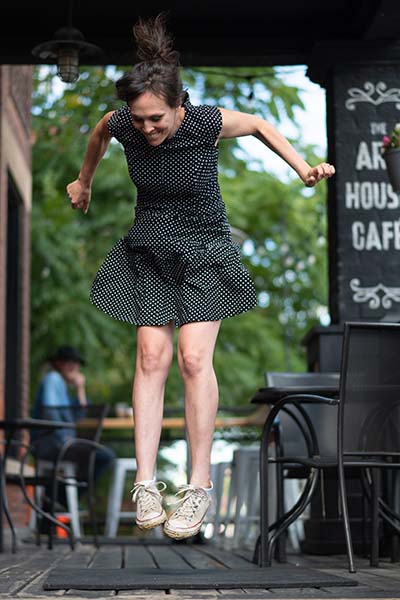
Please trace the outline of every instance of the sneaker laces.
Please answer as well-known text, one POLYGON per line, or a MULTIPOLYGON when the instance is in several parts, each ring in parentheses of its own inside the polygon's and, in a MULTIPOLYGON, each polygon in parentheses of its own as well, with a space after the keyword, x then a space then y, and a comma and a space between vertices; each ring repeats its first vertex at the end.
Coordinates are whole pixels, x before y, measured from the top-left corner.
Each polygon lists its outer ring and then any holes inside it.
POLYGON ((161 503, 161 492, 165 490, 167 486, 163 481, 159 481, 146 484, 139 482, 135 483, 133 489, 129 492, 133 494, 132 496, 132 502, 138 502, 140 509, 144 514, 154 511, 158 511, 161 503))
POLYGON ((180 486, 175 496, 178 496, 184 493, 184 496, 176 502, 168 503, 171 504, 175 504, 177 507, 173 514, 173 518, 182 517, 191 521, 199 507, 206 494, 202 489, 191 484, 185 484, 180 486))

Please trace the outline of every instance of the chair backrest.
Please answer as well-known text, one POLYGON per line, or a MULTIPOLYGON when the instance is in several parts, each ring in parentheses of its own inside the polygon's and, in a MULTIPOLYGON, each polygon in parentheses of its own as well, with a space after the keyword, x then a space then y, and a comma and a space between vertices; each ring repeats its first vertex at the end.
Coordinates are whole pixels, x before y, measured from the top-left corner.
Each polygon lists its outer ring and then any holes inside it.
POLYGON ((362 456, 381 455, 400 455, 400 324, 383 322, 375 323, 345 322, 342 358, 339 419, 339 449, 346 455, 362 456))
MULTIPOLYGON (((340 376, 339 372, 277 372, 267 371, 264 376, 268 387, 287 388, 288 394, 293 393, 294 388, 302 388, 312 394, 314 388, 333 387, 339 389, 340 376)), ((318 436, 320 455, 329 458, 336 458, 337 446, 337 407, 320 404, 305 404, 301 404, 309 417, 318 436)), ((282 432, 282 438, 285 456, 307 456, 307 447, 298 425, 291 416, 282 411, 278 414, 282 432)), ((298 416, 303 426, 305 425, 304 420, 295 409, 289 407, 292 412, 298 416)))
POLYGON ((94 404, 81 408, 77 417, 77 423, 86 419, 91 421, 90 426, 86 427, 77 427, 77 436, 81 438, 88 439, 99 443, 100 441, 103 429, 103 422, 109 411, 109 405, 105 404, 94 404))
POLYGON ((80 424, 79 422, 88 420, 88 426, 82 427, 79 426, 75 429, 70 428, 70 434, 79 438, 91 440, 96 442, 100 442, 103 426, 103 422, 109 411, 109 405, 105 404, 92 404, 85 406, 79 406, 61 405, 52 407, 42 406, 39 417, 46 420, 62 421, 66 423, 66 430, 68 430, 68 423, 80 424))

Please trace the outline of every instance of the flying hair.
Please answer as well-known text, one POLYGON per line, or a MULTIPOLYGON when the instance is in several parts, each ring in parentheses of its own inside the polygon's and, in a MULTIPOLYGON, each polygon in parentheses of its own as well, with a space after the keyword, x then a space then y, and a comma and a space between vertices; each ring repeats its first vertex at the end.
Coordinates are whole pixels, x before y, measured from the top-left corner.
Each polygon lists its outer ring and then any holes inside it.
POLYGON ((133 32, 137 49, 137 57, 144 62, 159 60, 169 64, 177 66, 179 63, 179 53, 173 47, 173 38, 167 33, 166 26, 166 18, 165 13, 159 13, 156 17, 144 19, 140 17, 133 27, 133 32))
POLYGON ((185 95, 183 91, 179 68, 179 53, 173 47, 173 41, 166 29, 164 12, 154 17, 145 18, 140 17, 133 27, 133 31, 137 48, 137 58, 141 61, 134 65, 132 70, 121 77, 116 83, 117 94, 118 98, 129 103, 133 101, 143 93, 150 92, 164 99, 170 107, 174 108, 180 106, 184 100, 185 95))

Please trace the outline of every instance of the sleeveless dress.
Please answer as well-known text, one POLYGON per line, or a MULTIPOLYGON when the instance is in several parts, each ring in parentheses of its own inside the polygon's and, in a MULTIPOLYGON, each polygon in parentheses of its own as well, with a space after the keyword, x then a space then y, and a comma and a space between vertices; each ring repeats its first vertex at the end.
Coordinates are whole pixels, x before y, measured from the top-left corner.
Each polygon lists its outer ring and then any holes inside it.
POLYGON ((206 105, 193 106, 186 93, 184 118, 175 135, 154 148, 133 124, 129 107, 125 106, 115 111, 108 122, 109 131, 123 146, 130 176, 137 189, 137 197, 133 227, 110 250, 92 283, 90 299, 95 306, 112 317, 138 326, 163 325, 173 320, 177 328, 190 322, 219 320, 247 311, 256 305, 256 293, 251 277, 241 261, 240 245, 232 241, 230 229, 218 182, 218 149, 215 145, 222 126, 222 115, 218 108, 206 105))

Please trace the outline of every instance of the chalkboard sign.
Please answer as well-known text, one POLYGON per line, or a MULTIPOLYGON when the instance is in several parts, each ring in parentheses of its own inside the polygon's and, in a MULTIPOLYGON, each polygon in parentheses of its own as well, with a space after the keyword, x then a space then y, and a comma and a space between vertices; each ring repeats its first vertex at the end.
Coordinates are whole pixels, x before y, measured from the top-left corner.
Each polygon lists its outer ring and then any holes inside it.
POLYGON ((391 131, 400 118, 400 83, 398 66, 374 65, 349 65, 335 68, 328 93, 328 131, 331 161, 335 164, 337 172, 329 191, 330 297, 330 308, 333 323, 339 323, 345 320, 400 320, 400 196, 393 191, 387 177, 386 166, 381 154, 382 137, 391 131))

